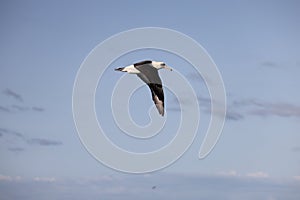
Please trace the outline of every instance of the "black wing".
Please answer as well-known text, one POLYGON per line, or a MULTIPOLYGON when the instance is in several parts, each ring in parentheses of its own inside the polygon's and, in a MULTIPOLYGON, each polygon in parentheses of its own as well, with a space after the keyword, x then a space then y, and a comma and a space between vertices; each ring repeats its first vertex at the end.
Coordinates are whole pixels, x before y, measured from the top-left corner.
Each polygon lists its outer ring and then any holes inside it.
POLYGON ((134 64, 135 67, 147 64, 151 64, 153 62, 150 60, 144 60, 146 61, 142 61, 134 64))
POLYGON ((147 84, 151 91, 152 96, 152 100, 153 100, 159 112, 163 117, 164 113, 164 94, 162 84, 162 82, 159 76, 158 71, 156 68, 152 67, 152 65, 150 64, 145 64, 141 65, 135 66, 141 73, 137 74, 137 76, 141 79, 147 84))

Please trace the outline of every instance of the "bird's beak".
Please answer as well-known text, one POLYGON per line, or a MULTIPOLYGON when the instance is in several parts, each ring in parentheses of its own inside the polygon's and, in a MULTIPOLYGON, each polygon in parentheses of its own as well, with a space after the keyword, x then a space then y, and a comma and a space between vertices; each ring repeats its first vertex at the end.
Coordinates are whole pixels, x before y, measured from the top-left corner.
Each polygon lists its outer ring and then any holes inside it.
POLYGON ((165 66, 164 68, 169 70, 171 71, 174 70, 170 67, 166 65, 165 66))

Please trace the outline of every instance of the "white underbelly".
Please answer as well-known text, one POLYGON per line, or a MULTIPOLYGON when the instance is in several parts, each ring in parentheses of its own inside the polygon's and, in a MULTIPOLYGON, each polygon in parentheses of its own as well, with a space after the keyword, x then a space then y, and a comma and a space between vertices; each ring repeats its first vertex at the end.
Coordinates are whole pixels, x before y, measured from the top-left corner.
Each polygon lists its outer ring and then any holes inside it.
POLYGON ((133 74, 137 74, 141 72, 135 68, 134 65, 131 65, 125 68, 128 73, 133 74))

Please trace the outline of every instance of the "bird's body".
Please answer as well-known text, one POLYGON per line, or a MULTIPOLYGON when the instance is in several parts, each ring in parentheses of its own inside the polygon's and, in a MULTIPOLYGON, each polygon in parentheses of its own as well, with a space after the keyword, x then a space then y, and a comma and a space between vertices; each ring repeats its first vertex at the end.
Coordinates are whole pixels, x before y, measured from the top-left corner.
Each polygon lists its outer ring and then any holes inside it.
POLYGON ((145 61, 139 62, 129 66, 115 69, 117 71, 127 72, 127 73, 131 74, 135 74, 143 81, 147 84, 151 91, 152 96, 152 100, 153 100, 159 112, 163 117, 164 113, 164 94, 161 80, 158 73, 158 70, 163 68, 167 69, 172 70, 172 69, 162 62, 159 62, 147 60, 145 61))

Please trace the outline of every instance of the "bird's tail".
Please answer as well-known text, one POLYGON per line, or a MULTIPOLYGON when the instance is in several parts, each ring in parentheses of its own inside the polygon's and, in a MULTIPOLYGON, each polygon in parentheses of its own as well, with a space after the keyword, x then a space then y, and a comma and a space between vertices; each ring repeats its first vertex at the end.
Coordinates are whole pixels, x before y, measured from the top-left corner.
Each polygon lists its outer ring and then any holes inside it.
POLYGON ((116 68, 115 71, 123 71, 124 67, 120 67, 122 68, 116 68))

